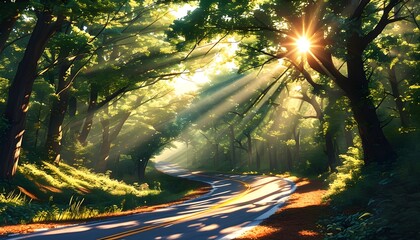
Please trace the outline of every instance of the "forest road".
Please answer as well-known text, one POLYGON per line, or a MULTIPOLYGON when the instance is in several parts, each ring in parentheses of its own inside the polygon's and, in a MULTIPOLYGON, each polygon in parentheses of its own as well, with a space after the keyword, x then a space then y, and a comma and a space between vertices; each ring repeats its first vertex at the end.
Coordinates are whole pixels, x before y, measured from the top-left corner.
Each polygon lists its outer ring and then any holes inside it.
POLYGON ((257 225, 263 220, 273 214, 277 209, 281 207, 295 189, 295 185, 290 181, 278 177, 270 176, 247 175, 206 174, 198 172, 191 172, 171 163, 165 162, 156 162, 156 168, 170 175, 187 178, 212 184, 212 190, 208 193, 197 198, 179 204, 149 212, 74 225, 27 234, 9 236, 9 239, 76 240, 97 239, 103 240, 120 239, 139 239, 143 240, 178 239, 198 240, 205 239, 233 239, 245 231, 257 225))

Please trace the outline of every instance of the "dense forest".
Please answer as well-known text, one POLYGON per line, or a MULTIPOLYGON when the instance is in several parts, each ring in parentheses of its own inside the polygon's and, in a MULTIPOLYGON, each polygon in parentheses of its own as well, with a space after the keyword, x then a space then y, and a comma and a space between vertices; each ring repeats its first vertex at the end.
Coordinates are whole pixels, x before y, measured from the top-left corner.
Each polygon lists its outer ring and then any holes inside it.
POLYGON ((6 206, 9 193, 16 190, 24 174, 32 165, 44 169, 88 169, 117 180, 136 184, 144 182, 151 160, 165 148, 177 146, 185 152, 177 161, 190 169, 239 173, 268 174, 286 173, 325 179, 329 185, 327 200, 337 209, 357 205, 360 211, 349 216, 340 212, 323 224, 331 239, 346 239, 352 233, 366 240, 378 235, 382 239, 405 239, 419 237, 416 225, 420 198, 415 186, 419 183, 420 115, 420 9, 414 0, 351 0, 295 1, 277 0, 229 1, 207 0, 192 1, 146 0, 59 0, 0 1, 0 177, 3 187, 0 203, 6 206), (398 222, 405 224, 397 229, 398 222))

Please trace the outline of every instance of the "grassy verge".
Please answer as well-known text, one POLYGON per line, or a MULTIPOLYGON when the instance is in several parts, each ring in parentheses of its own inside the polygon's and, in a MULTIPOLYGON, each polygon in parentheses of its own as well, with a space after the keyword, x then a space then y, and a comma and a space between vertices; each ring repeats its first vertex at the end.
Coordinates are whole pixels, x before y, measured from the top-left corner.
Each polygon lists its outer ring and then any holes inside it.
POLYGON ((191 191, 206 185, 201 183, 172 177, 161 173, 152 168, 148 168, 148 177, 144 183, 134 183, 130 184, 112 179, 106 174, 98 174, 84 168, 77 168, 64 164, 57 166, 45 162, 40 165, 32 164, 22 164, 12 182, 0 184, 0 225, 20 224, 57 221, 66 221, 91 218, 137 208, 141 206, 151 205, 173 201, 188 195, 191 191))

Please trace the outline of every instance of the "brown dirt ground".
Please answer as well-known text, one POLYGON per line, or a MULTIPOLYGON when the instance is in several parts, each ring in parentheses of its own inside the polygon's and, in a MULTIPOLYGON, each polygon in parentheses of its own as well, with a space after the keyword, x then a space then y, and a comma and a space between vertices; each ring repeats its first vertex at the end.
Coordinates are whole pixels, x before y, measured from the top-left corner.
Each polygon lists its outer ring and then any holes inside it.
POLYGON ((235 240, 249 240, 253 239, 264 240, 272 239, 281 240, 313 240, 324 239, 318 228, 316 223, 322 215, 327 214, 328 210, 327 204, 322 202, 322 197, 326 191, 324 185, 321 180, 298 179, 294 179, 297 186, 297 188, 288 201, 285 206, 281 208, 273 215, 264 221, 258 226, 246 232, 235 240))

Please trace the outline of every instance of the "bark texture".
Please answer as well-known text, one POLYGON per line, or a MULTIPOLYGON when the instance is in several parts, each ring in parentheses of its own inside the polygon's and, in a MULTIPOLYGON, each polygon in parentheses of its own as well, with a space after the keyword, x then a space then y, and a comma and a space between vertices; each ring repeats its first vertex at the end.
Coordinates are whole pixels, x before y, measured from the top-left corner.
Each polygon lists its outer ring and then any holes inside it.
POLYGON ((56 91, 57 99, 54 99, 51 110, 48 131, 47 133, 46 148, 49 158, 53 160, 55 164, 61 161, 62 140, 63 134, 63 124, 65 116, 67 112, 70 94, 70 89, 69 87, 71 83, 69 78, 70 74, 71 61, 70 63, 63 55, 64 59, 59 68, 58 81, 56 91))
POLYGON ((42 54, 49 39, 56 31, 61 24, 63 18, 59 16, 55 22, 51 13, 47 11, 38 14, 38 19, 30 38, 23 57, 19 65, 13 81, 9 89, 8 97, 4 117, 8 125, 1 137, 2 141, 0 151, 0 178, 4 179, 8 179, 12 178, 16 171, 19 159, 22 141, 25 130, 25 122, 34 81, 35 81, 37 74, 38 61, 42 54))

